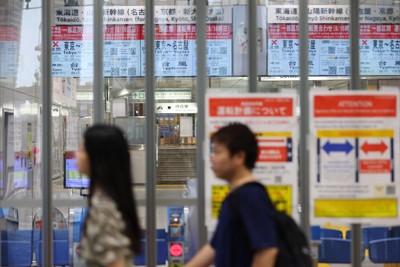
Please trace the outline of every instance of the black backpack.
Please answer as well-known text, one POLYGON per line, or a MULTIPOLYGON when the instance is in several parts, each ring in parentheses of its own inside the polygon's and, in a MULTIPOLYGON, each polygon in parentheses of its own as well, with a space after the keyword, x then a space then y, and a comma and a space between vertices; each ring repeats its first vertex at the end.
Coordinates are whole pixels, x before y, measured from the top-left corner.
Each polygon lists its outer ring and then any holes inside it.
MULTIPOLYGON (((312 267, 313 263, 311 255, 311 250, 305 235, 294 220, 290 216, 283 212, 276 210, 276 214, 275 219, 277 235, 278 248, 279 252, 276 260, 275 267, 312 267)), ((238 197, 233 191, 231 198, 230 205, 233 211, 238 213, 238 197)), ((265 190, 265 186, 260 183, 256 182, 252 182, 247 184, 256 184, 265 190)), ((266 193, 269 199, 267 192, 266 193)))

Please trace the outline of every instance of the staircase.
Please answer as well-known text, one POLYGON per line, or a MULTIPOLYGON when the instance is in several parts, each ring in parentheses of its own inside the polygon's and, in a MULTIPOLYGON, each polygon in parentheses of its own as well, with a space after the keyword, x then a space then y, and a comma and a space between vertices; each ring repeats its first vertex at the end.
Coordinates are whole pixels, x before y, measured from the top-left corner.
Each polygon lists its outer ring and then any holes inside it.
POLYGON ((165 145, 158 148, 158 165, 156 170, 157 184, 186 184, 186 180, 196 178, 196 146, 169 146, 165 145))

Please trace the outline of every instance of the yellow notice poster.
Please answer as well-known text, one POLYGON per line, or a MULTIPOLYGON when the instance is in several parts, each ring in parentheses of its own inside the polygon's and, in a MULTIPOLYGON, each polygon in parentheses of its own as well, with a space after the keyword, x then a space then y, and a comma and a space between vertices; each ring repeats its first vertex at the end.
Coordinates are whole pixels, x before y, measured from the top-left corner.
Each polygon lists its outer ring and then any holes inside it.
POLYGON ((219 212, 221 208, 222 204, 223 201, 228 194, 229 192, 229 187, 226 185, 213 185, 212 188, 212 208, 211 206, 212 214, 212 218, 218 218, 219 212))
MULTIPOLYGON (((279 185, 281 186, 273 185, 270 186, 266 187, 271 200, 274 205, 278 210, 283 211, 289 215, 292 215, 292 185, 279 185)), ((213 185, 212 188, 212 202, 211 206, 212 214, 212 218, 218 218, 219 213, 222 205, 222 203, 225 198, 229 193, 229 187, 226 185, 213 185)))
POLYGON ((283 211, 288 215, 292 215, 292 186, 290 185, 271 185, 267 187, 267 189, 268 193, 272 202, 278 211, 283 211))
POLYGON ((390 198, 392 199, 315 199, 315 211, 316 217, 339 217, 362 218, 395 218, 398 216, 397 211, 397 199, 390 198))

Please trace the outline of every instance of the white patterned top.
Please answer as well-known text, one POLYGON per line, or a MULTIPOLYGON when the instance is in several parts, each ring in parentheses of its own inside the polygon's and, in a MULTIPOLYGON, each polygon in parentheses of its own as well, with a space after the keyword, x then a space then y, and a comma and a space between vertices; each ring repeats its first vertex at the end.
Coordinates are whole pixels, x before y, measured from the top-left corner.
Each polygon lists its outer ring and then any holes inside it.
POLYGON ((82 236, 81 244, 81 257, 84 258, 88 267, 103 267, 122 258, 124 258, 126 262, 126 267, 131 267, 133 263, 133 255, 130 249, 130 239, 122 233, 125 228, 125 222, 123 221, 121 212, 117 208, 116 203, 107 195, 98 189, 91 198, 92 204, 89 210, 87 219, 86 234, 82 236))

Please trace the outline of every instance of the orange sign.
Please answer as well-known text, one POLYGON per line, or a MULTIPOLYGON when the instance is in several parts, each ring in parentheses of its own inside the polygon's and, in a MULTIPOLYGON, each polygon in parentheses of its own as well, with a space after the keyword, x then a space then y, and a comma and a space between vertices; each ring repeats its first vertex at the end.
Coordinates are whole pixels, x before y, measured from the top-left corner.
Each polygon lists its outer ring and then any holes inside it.
POLYGON ((260 146, 258 152, 258 156, 257 161, 260 162, 285 162, 288 160, 287 153, 287 147, 268 146, 260 146))
POLYGON ((209 99, 209 116, 214 117, 282 117, 291 117, 293 114, 293 98, 275 98, 271 97, 265 98, 256 97, 252 98, 213 98, 209 99))

